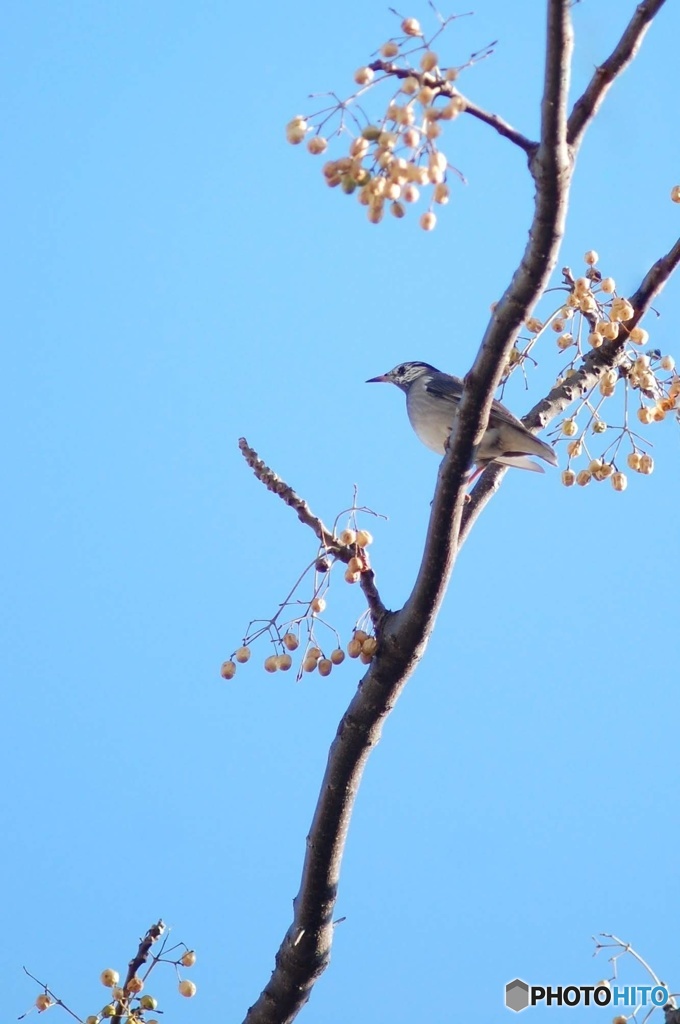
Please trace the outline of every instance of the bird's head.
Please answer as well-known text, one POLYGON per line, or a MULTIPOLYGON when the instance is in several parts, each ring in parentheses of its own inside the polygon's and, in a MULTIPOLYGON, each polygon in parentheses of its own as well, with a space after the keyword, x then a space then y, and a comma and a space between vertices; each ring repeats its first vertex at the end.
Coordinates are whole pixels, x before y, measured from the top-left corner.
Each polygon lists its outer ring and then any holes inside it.
POLYGON ((367 383, 378 382, 382 382, 393 383, 405 392, 407 392, 412 384, 422 376, 438 372, 432 365, 425 362, 414 361, 401 363, 396 366, 385 374, 377 376, 368 380, 367 383))

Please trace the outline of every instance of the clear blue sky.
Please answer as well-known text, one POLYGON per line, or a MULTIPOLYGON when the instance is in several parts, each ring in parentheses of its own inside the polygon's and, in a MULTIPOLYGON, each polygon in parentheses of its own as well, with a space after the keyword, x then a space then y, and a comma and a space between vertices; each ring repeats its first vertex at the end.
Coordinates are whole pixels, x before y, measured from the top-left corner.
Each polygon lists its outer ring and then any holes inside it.
MULTIPOLYGON (((245 5, 151 3, 8 4, 2 40, 3 402, 3 821, 0 859, 5 909, 1 1019, 14 1020, 35 998, 24 963, 83 1016, 104 1005, 99 970, 124 966, 143 930, 161 915, 198 954, 194 1003, 175 997, 170 974, 155 986, 169 1021, 239 1020, 267 980, 298 886, 304 843, 330 741, 360 676, 354 662, 325 680, 264 675, 258 657, 229 685, 218 674, 251 618, 269 616, 314 550, 311 534, 251 476, 235 446, 242 433, 329 520, 350 503, 354 482, 363 501, 390 518, 375 525, 374 563, 385 602, 395 607, 407 596, 420 554, 438 462, 411 434, 399 392, 362 383, 405 359, 423 359, 464 374, 525 243, 533 191, 520 152, 469 118, 452 124, 447 152, 466 177, 429 236, 410 221, 371 227, 357 203, 322 185, 319 162, 285 144, 283 126, 292 115, 310 110, 309 91, 351 90, 351 74, 397 27, 385 3, 245 5)), ((658 470, 617 495, 607 483, 567 492, 550 469, 544 477, 511 471, 460 558, 431 646, 387 726, 365 774, 346 850, 332 963, 303 1014, 308 1022, 502 1019, 502 985, 512 977, 588 985, 608 972, 591 954, 591 933, 614 930, 633 943, 676 989, 677 811, 678 427, 668 421, 650 431, 658 470)), ((680 177, 677 121, 679 12, 669 3, 581 151, 563 262, 574 265, 593 246, 625 294, 679 234, 680 211, 667 196, 680 177)), ((463 90, 531 134, 536 131, 542 47, 541 5, 480 0, 475 16, 456 22, 438 48, 454 64, 496 38, 496 54, 465 75, 463 90)), ((576 89, 611 47, 634 3, 589 0, 576 6, 576 89)), ((516 380, 505 400, 520 415, 557 375, 558 358, 551 341, 541 352, 529 395, 516 380)), ((677 346, 680 279, 658 300, 651 340, 665 352, 677 346)), ((346 638, 361 608, 359 591, 335 585, 328 614, 346 638)))

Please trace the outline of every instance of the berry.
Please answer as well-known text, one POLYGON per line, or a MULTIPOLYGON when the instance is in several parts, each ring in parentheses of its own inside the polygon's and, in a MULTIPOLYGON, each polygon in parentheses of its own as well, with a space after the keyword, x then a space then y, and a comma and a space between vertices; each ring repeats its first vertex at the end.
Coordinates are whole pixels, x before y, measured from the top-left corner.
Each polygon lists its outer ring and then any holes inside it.
POLYGON ((354 637, 352 640, 350 640, 347 646, 347 652, 350 658, 357 658, 361 654, 362 646, 362 642, 354 637))
POLYGON ((144 984, 143 980, 137 976, 132 976, 126 984, 126 988, 128 992, 133 994, 137 994, 143 990, 144 984))
POLYGON ((576 475, 574 471, 569 469, 563 471, 561 477, 563 485, 568 487, 573 486, 576 481, 576 475))
POLYGON ((572 437, 576 435, 578 428, 576 421, 570 418, 563 421, 562 428, 562 433, 568 437, 572 437))
POLYGON ((600 283, 600 287, 603 292, 607 294, 612 294, 615 290, 616 285, 615 283, 615 279, 611 277, 603 278, 600 283))
POLYGON ((407 35, 413 37, 422 36, 422 30, 419 21, 411 16, 403 20, 401 24, 402 31, 407 35))
POLYGON ((109 1004, 104 1006, 100 1012, 100 1015, 105 1018, 113 1017, 116 1013, 116 1009, 114 1004, 109 1004))
POLYGON ((314 136, 309 141, 307 145, 308 152, 313 155, 319 155, 324 153, 328 146, 327 140, 320 136, 314 136))
POLYGON ((571 333, 566 333, 561 335, 557 340, 557 344, 559 349, 563 350, 569 347, 573 344, 573 337, 571 333))
POLYGON ((194 950, 189 950, 181 957, 180 963, 185 967, 191 967, 195 965, 196 961, 196 954, 194 950))
POLYGON ((643 328, 636 326, 629 331, 629 337, 631 342, 642 345, 647 343, 649 339, 649 333, 643 328))
POLYGON ((356 531, 348 528, 342 531, 339 537, 340 543, 346 546, 352 545, 356 543, 356 531))
POLYGON ((602 336, 608 340, 614 340, 618 337, 619 331, 619 324, 616 322, 606 322, 601 330, 602 336))
POLYGON ((373 537, 369 531, 365 530, 358 530, 356 536, 356 543, 360 548, 364 548, 370 545, 373 541, 373 537))
POLYGON ((320 597, 316 597, 312 599, 310 604, 310 608, 313 614, 317 614, 321 613, 325 610, 326 606, 326 602, 324 598, 320 597))
POLYGON ((583 470, 578 473, 576 478, 576 482, 578 485, 583 487, 589 484, 592 478, 592 476, 589 470, 583 470))
POLYGON ((406 210, 402 203, 398 202, 392 202, 389 208, 391 213, 395 218, 400 219, 404 217, 406 213, 406 210))
POLYGON ((333 664, 331 660, 326 658, 322 658, 318 663, 318 670, 320 675, 324 677, 328 676, 332 670, 333 664))
MULTIPOLYGON (((278 670, 287 671, 292 667, 292 659, 290 655, 286 653, 284 654, 280 654, 276 656, 276 662, 278 670)), ((183 964, 186 966, 191 966, 191 964, 183 964)), ((184 959, 182 959, 181 963, 184 963, 184 959)))
POLYGON ((534 317, 529 317, 525 322, 525 326, 530 333, 539 333, 543 329, 543 325, 541 321, 534 317))
POLYGON ((675 367, 675 361, 673 356, 670 355, 666 355, 661 358, 660 364, 661 368, 667 371, 672 371, 675 367))
POLYGON ((47 993, 41 993, 36 997, 35 1001, 35 1005, 40 1013, 47 1009, 52 1005, 52 1001, 50 997, 47 993))
POLYGON ((592 331, 588 336, 588 341, 592 348, 596 348, 600 347, 603 342, 603 337, 598 331, 592 331))
POLYGON ((155 1010, 157 1007, 157 1000, 152 996, 147 994, 142 996, 140 1000, 140 1007, 145 1010, 155 1010))
POLYGON ((276 655, 269 655, 264 661, 264 667, 267 672, 272 673, 276 672, 278 668, 278 659, 276 655))
POLYGON ((302 663, 302 668, 304 672, 311 672, 315 671, 317 664, 317 658, 306 656, 302 663))
POLYGON ((625 298, 621 297, 617 297, 612 300, 610 311, 610 319, 613 321, 626 321, 632 318, 634 314, 634 309, 630 302, 625 298))
POLYGON ((653 408, 648 406, 642 406, 638 409, 637 416, 639 421, 645 425, 650 424, 653 420, 653 408))
POLYGON ((449 188, 445 183, 441 182, 436 185, 433 196, 435 202, 439 204, 444 205, 449 202, 450 192, 449 188))
POLYGON ((105 969, 100 976, 100 980, 103 986, 111 988, 119 983, 119 973, 112 969, 105 969))
POLYGON ((335 665, 339 665, 344 661, 345 657, 345 652, 340 648, 336 648, 331 652, 330 657, 331 662, 335 665))
POLYGON ((299 645, 299 641, 296 635, 290 632, 287 632, 282 639, 283 644, 288 651, 295 651, 299 645))
POLYGON ((381 56, 387 59, 389 59, 397 55, 399 51, 399 47, 394 41, 385 42, 380 49, 381 56))
POLYGON ((433 70, 438 65, 438 57, 436 53, 432 51, 426 51, 422 56, 420 60, 420 66, 423 71, 428 72, 433 70))
POLYGON ((591 265, 591 266, 597 263, 599 259, 599 254, 594 250, 590 250, 585 253, 584 258, 585 263, 591 265))
POLYGON ((607 424, 603 420, 599 419, 593 423, 592 430, 594 434, 600 434, 606 432, 607 428, 607 424))
POLYGON ((373 80, 375 72, 367 66, 362 66, 355 71, 354 76, 354 81, 361 86, 368 85, 373 80))
POLYGON ((235 653, 235 660, 240 663, 246 663, 249 659, 251 655, 251 652, 248 646, 241 646, 235 653))
POLYGON ((680 185, 675 185, 671 190, 670 196, 672 201, 675 203, 680 203, 680 185))
POLYGON ((639 472, 645 475, 649 475, 653 472, 654 468, 654 461, 652 457, 646 453, 641 456, 639 472))
POLYGON ((344 576, 345 581, 350 584, 355 584, 359 582, 361 574, 360 572, 350 570, 348 567, 345 571, 344 576))
POLYGON ((290 121, 286 126, 286 138, 289 143, 293 145, 299 145, 304 139, 307 132, 307 123, 304 118, 297 116, 290 121))
POLYGON ((580 456, 582 451, 582 443, 580 440, 570 441, 567 447, 567 453, 570 458, 576 458, 580 456))
POLYGON ((611 476, 612 485, 616 491, 622 492, 626 489, 627 485, 627 479, 626 475, 622 472, 616 472, 611 476))
POLYGON ((181 995, 185 997, 190 998, 194 996, 196 992, 196 985, 192 981, 184 979, 180 982, 178 988, 181 995))
MULTIPOLYGON (((232 679, 236 672, 236 666, 235 661, 229 660, 223 663, 221 667, 221 676, 226 680, 232 679)), ((104 982, 101 983, 105 984, 104 982)))
POLYGON ((627 457, 627 463, 628 467, 634 471, 639 472, 641 460, 641 456, 640 453, 633 451, 627 457))
POLYGON ((377 639, 374 637, 367 637, 362 643, 362 651, 363 653, 372 657, 376 653, 377 647, 377 639))
POLYGON ((420 225, 423 230, 428 231, 433 230, 436 224, 436 216, 433 212, 430 211, 423 213, 420 219, 420 225))
POLYGON ((414 203, 418 201, 420 194, 418 188, 413 183, 406 185, 402 193, 403 200, 408 203, 414 203))

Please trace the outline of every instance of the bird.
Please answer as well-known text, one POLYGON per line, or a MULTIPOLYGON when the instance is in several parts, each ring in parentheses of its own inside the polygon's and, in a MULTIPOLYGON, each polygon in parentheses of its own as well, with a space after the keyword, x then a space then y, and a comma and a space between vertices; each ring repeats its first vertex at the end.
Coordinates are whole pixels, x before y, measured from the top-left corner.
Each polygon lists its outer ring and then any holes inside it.
MULTIPOLYGON (((415 433, 428 448, 443 456, 456 417, 464 386, 462 379, 439 370, 427 362, 414 361, 401 363, 386 373, 369 379, 367 383, 385 382, 394 384, 405 393, 408 416, 415 433)), ((527 456, 535 456, 554 466, 558 465, 556 454, 551 446, 533 435, 502 403, 494 398, 487 428, 474 453, 473 461, 478 467, 475 476, 490 464, 500 464, 540 473, 544 472, 543 468, 527 456)))

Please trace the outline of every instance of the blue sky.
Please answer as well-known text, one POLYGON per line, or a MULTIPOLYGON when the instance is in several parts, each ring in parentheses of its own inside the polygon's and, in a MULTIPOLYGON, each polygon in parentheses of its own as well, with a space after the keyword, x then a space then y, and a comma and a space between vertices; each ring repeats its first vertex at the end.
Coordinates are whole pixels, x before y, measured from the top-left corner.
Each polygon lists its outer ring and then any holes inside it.
MULTIPOLYGON (((2 675, 5 682, 2 874, 6 880, 3 1020, 18 1017, 37 994, 20 969, 24 963, 83 1017, 104 1005, 99 971, 125 965, 141 933, 161 915, 198 954, 195 1001, 180 1000, 169 972, 151 987, 170 1021, 239 1020, 265 984, 297 890, 304 845, 330 741, 360 676, 354 662, 325 679, 264 674, 265 645, 229 685, 218 674, 252 618, 269 616, 315 550, 311 535, 255 481, 236 449, 241 434, 328 520, 350 504, 355 482, 360 500, 390 518, 374 522, 373 561, 385 603, 397 607, 408 594, 422 546, 438 462, 411 434, 399 392, 362 383, 407 358, 464 374, 525 243, 533 191, 520 152, 469 118, 454 122, 446 152, 465 175, 431 235, 412 218, 371 227, 356 202, 324 187, 318 161, 284 142, 285 121, 313 108, 310 91, 351 92, 352 73, 397 27, 385 5, 351 0, 336 8, 307 2, 262 8, 152 3, 9 4, 2 43, 5 154, 2 164, 4 318, 2 675)), ((309 1022, 447 1020, 472 1012, 500 1020, 503 984, 517 974, 533 982, 592 984, 608 972, 592 955, 591 934, 613 930, 631 943, 678 990, 673 907, 677 894, 677 629, 679 428, 667 421, 649 431, 658 468, 619 496, 608 484, 565 490, 557 474, 509 473, 462 554, 430 648, 387 725, 365 775, 347 843, 332 964, 301 1017, 309 1022)), ((678 12, 668 5, 590 134, 580 157, 562 263, 574 265, 593 246, 625 295, 679 234, 680 211, 667 197, 680 178, 680 144, 676 121, 678 12)), ((494 56, 465 74, 462 89, 532 135, 537 125, 543 27, 534 7, 482 0, 474 15, 454 23, 437 48, 453 64, 497 38, 494 56)), ((576 5, 575 91, 614 43, 633 4, 593 0, 576 5)), ((504 399, 518 415, 527 410, 558 373, 557 352, 548 338, 527 392, 515 379, 504 399)), ((651 341, 677 356, 677 279, 658 300, 651 341)), ((338 581, 330 592, 328 616, 346 639, 362 608, 359 591, 338 581)), ((629 982, 646 980, 632 966, 621 970, 629 982)))

